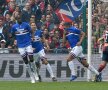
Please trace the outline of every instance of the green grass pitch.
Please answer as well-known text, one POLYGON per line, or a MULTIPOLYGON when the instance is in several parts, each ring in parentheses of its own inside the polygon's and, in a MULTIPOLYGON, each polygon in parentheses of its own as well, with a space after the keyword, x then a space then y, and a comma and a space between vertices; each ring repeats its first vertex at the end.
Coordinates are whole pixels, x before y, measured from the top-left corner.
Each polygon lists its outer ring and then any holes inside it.
POLYGON ((25 81, 26 82, 18 81, 0 81, 0 90, 108 90, 108 82, 96 82, 98 83, 94 82, 38 82, 34 84, 29 83, 31 82, 25 81))

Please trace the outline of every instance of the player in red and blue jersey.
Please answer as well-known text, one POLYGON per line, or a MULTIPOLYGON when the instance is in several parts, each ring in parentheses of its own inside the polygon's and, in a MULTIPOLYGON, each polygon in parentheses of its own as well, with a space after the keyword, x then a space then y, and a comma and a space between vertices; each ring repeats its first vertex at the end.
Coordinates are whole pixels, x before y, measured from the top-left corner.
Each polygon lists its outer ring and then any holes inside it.
POLYGON ((16 18, 17 22, 17 23, 12 26, 11 32, 15 37, 16 39, 19 52, 22 57, 23 60, 26 66, 26 68, 30 75, 31 81, 31 83, 35 83, 35 80, 39 80, 36 70, 36 69, 33 57, 33 51, 31 43, 32 42, 31 37, 31 27, 27 24, 29 23, 23 22, 22 22, 21 18, 22 20, 22 15, 20 12, 16 18), (31 65, 33 69, 33 72, 30 67, 31 65), (30 64, 29 62, 30 59, 30 64))
POLYGON ((82 30, 79 30, 79 29, 75 27, 70 25, 70 23, 66 23, 65 22, 64 27, 63 41, 65 44, 66 39, 69 43, 71 48, 72 48, 67 58, 67 60, 69 67, 71 71, 71 76, 70 81, 72 81, 76 79, 77 77, 73 71, 74 66, 72 65, 74 65, 72 61, 75 59, 76 59, 80 62, 81 62, 82 65, 87 68, 91 71, 95 73, 97 75, 99 75, 99 73, 93 66, 88 64, 85 58, 83 53, 82 52, 83 50, 81 44, 84 38, 85 34, 82 30))
POLYGON ((98 70, 100 74, 98 75, 96 75, 95 80, 97 82, 101 82, 102 80, 102 74, 101 76, 102 72, 102 71, 106 66, 108 62, 108 26, 107 24, 106 29, 103 33, 103 36, 102 37, 98 39, 98 43, 100 43, 100 41, 103 41, 102 48, 102 61, 100 65, 99 66, 98 70), (99 79, 99 77, 100 77, 100 78, 99 79))
POLYGON ((44 35, 43 34, 42 30, 37 29, 37 27, 34 21, 33 23, 32 21, 31 26, 32 30, 32 34, 33 38, 32 37, 33 42, 32 40, 32 46, 34 50, 34 59, 35 57, 37 62, 37 59, 41 60, 44 65, 45 63, 47 70, 48 70, 53 81, 57 81, 57 80, 54 75, 51 67, 47 60, 47 59, 45 55, 44 46, 43 44, 44 42, 45 44, 46 45, 48 50, 49 50, 49 46, 45 39, 44 35), (43 41, 43 43, 41 42, 43 41))

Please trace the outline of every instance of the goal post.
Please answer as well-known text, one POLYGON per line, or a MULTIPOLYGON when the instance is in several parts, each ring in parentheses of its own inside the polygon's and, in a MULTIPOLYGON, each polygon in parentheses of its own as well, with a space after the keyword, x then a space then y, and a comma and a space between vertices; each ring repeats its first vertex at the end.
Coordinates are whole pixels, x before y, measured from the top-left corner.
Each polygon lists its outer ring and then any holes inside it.
MULTIPOLYGON (((88 40, 87 44, 88 42, 87 46, 88 44, 87 55, 88 53, 87 57, 89 65, 91 64, 91 57, 92 51, 91 47, 92 43, 92 0, 88 0, 88 40)), ((91 73, 88 69, 87 74, 87 81, 90 81, 91 79, 91 73)))

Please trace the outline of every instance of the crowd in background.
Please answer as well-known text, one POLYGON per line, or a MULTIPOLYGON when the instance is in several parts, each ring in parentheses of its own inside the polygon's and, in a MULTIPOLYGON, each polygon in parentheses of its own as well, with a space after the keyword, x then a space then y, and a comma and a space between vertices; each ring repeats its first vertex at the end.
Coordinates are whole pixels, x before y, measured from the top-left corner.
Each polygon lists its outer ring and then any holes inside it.
MULTIPOLYGON (((68 42, 67 42, 64 47, 62 44, 63 31, 63 27, 64 21, 59 20, 58 16, 56 15, 55 10, 59 4, 59 1, 61 0, 0 0, 0 50, 1 48, 0 53, 16 53, 17 51, 17 47, 13 37, 10 33, 10 32, 12 25, 16 23, 16 18, 18 14, 18 12, 22 12, 22 20, 23 22, 27 22, 29 25, 31 22, 35 22, 37 26, 38 29, 42 30, 44 35, 45 35, 46 41, 47 41, 49 45, 51 50, 56 53, 59 53, 64 52, 64 53, 68 52, 67 49, 70 49, 68 42), (3 48, 5 48, 4 50, 3 52, 3 48), (11 49, 10 50, 10 51, 7 50, 11 49)), ((99 1, 100 0, 93 0, 93 15, 92 22, 93 20, 92 27, 92 48, 98 51, 99 45, 97 42, 98 38, 101 37, 102 34, 105 29, 108 29, 108 3, 104 3, 99 1)), ((74 22, 71 22, 71 24, 80 29, 83 29, 83 19, 81 14, 74 22)))

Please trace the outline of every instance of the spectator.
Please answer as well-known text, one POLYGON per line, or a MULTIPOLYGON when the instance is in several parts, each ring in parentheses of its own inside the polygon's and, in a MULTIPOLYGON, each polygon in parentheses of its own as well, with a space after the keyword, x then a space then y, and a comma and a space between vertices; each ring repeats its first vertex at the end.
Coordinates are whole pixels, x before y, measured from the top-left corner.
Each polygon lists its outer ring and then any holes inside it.
POLYGON ((31 8, 31 14, 35 14, 35 15, 37 19, 35 20, 39 21, 41 18, 42 13, 39 6, 36 4, 35 0, 29 0, 29 1, 31 8))
MULTIPOLYGON (((44 24, 41 26, 41 30, 45 30, 43 29, 47 28, 46 24, 44 24)), ((49 31, 48 30, 48 32, 49 32, 49 31)))
POLYGON ((16 16, 16 13, 21 12, 20 6, 17 5, 15 8, 15 10, 12 15, 16 16))
POLYGON ((52 40, 51 40, 50 44, 49 44, 51 49, 55 49, 56 48, 57 49, 60 45, 59 41, 58 40, 55 36, 52 36, 52 40))
POLYGON ((33 21, 34 22, 37 24, 36 20, 36 16, 33 14, 31 14, 30 19, 30 25, 33 21))
POLYGON ((8 47, 7 49, 6 46, 6 41, 4 39, 0 41, 0 53, 9 53, 8 47))
POLYGON ((46 27, 43 31, 44 36, 47 41, 49 38, 49 33, 47 28, 46 27))
POLYGON ((10 42, 8 46, 9 52, 10 53, 18 53, 17 43, 16 40, 15 40, 12 38, 9 39, 10 42))
POLYGON ((4 0, 0 0, 0 15, 3 15, 5 8, 6 1, 4 0))
POLYGON ((1 33, 3 37, 6 41, 7 40, 8 34, 8 33, 7 29, 3 26, 4 20, 3 18, 0 18, 0 35, 1 33))
POLYGON ((7 6, 7 8, 4 13, 4 17, 7 12, 8 12, 12 15, 15 9, 16 4, 15 0, 10 0, 10 1, 7 6))
POLYGON ((32 10, 31 12, 30 2, 29 4, 28 1, 25 5, 24 9, 23 7, 22 16, 22 21, 24 22, 28 22, 29 23, 32 10))
POLYGON ((50 4, 49 3, 46 9, 46 15, 49 14, 50 14, 52 19, 54 23, 60 23, 59 19, 56 14, 54 10, 50 4))
POLYGON ((50 14, 48 14, 47 16, 46 14, 46 19, 45 23, 49 31, 49 32, 53 30, 54 26, 54 23, 50 14))
POLYGON ((40 28, 41 28, 42 25, 45 24, 46 18, 44 14, 43 14, 39 22, 37 22, 37 27, 40 28))
MULTIPOLYGON (((40 9, 42 13, 43 14, 45 10, 45 5, 44 0, 39 0, 39 3, 40 9)), ((36 1, 38 0, 34 0, 36 1)))

